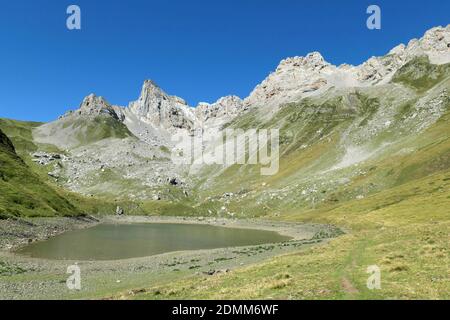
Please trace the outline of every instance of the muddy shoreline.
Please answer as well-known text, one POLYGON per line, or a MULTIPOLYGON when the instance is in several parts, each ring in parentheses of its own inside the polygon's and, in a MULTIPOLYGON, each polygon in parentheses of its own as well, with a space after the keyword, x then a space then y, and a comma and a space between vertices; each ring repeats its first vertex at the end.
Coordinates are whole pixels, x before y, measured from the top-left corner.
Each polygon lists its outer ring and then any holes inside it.
POLYGON ((44 241, 69 231, 91 227, 101 223, 102 219, 90 216, 84 217, 65 217, 43 218, 23 218, 0 220, 0 250, 7 251, 12 251, 36 241, 44 241))
POLYGON ((164 283, 188 277, 208 277, 260 262, 277 256, 294 252, 307 247, 324 244, 332 238, 338 235, 337 229, 331 226, 312 224, 304 224, 258 220, 232 220, 208 218, 106 216, 108 217, 31 219, 22 219, 18 221, 0 221, 0 237, 2 245, 0 251, 0 299, 94 299, 125 296, 134 290, 148 290, 164 283), (29 240, 38 241, 75 229, 92 227, 100 223, 171 223, 206 224, 224 227, 245 228, 274 231, 292 238, 290 241, 274 244, 214 249, 173 252, 147 257, 108 261, 67 261, 49 260, 26 257, 14 253, 14 249, 27 244, 29 240), (66 285, 67 276, 67 267, 76 263, 82 270, 82 291, 69 291, 66 285))

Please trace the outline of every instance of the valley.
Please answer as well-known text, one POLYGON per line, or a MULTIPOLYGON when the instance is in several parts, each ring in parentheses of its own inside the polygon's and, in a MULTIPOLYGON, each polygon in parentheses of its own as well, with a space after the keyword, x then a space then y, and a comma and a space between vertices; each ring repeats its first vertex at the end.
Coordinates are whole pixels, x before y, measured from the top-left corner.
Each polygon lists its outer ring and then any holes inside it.
MULTIPOLYGON (((88 95, 76 109, 49 123, 39 123, 0 119, 0 299, 32 298, 182 299, 450 299, 450 238, 450 26, 432 28, 423 37, 398 46, 382 57, 374 57, 359 66, 329 64, 318 52, 283 60, 275 70, 244 99, 229 95, 213 103, 202 103, 193 109, 181 98, 167 94, 154 81, 146 80, 137 99, 126 106, 117 106, 94 94, 88 95), (179 223, 266 230, 294 238, 287 241, 221 248, 207 248, 105 261, 68 261, 20 256, 14 250, 25 245, 107 223, 179 223), (200 160, 181 164, 171 161, 178 147, 171 138, 184 131, 191 136, 221 137, 225 129, 242 130, 279 129, 279 170, 272 175, 261 175, 262 164, 206 164, 200 160), (79 291, 68 291, 65 282, 68 263, 77 263, 82 268, 84 288, 79 291), (367 267, 377 265, 382 271, 382 290, 367 289, 367 267)), ((198 148, 207 153, 227 146, 221 138, 207 139, 198 148)))

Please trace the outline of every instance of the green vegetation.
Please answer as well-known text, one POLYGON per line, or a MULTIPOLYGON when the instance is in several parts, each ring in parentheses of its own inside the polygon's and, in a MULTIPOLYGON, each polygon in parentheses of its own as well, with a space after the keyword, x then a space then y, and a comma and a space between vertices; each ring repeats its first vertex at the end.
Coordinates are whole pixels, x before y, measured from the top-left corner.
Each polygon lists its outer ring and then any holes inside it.
POLYGON ((16 153, 11 142, 1 130, 0 132, 0 167, 0 218, 15 216, 70 216, 80 214, 80 212, 67 200, 63 196, 41 180, 24 162, 16 153))
POLYGON ((0 262, 0 276, 9 276, 17 274, 21 274, 26 272, 26 270, 16 265, 1 261, 0 262))
POLYGON ((43 124, 36 122, 31 122, 19 121, 8 119, 0 119, 0 128, 13 142, 16 148, 19 153, 32 152, 38 149, 37 145, 33 142, 32 133, 32 129, 43 124))
POLYGON ((327 244, 302 250, 297 253, 274 258, 267 262, 235 271, 229 274, 211 277, 195 276, 169 284, 153 287, 149 284, 147 291, 132 298, 137 299, 336 299, 450 299, 450 289, 448 282, 448 262, 449 252, 447 231, 450 227, 450 214, 448 205, 450 197, 450 171, 446 173, 437 174, 387 190, 363 200, 354 200, 336 208, 330 206, 304 212, 290 212, 283 216, 282 220, 329 223, 345 227, 349 232, 327 244), (371 291, 366 286, 368 275, 365 270, 371 265, 378 265, 382 270, 382 289, 371 291))
POLYGON ((281 154, 279 174, 271 177, 260 177, 258 169, 238 166, 229 168, 210 180, 208 190, 199 188, 199 194, 208 198, 198 207, 201 212, 218 210, 222 204, 211 200, 223 192, 235 192, 237 196, 227 202, 227 209, 242 216, 260 216, 276 220, 333 224, 346 230, 346 234, 320 246, 300 250, 294 254, 284 255, 250 267, 238 269, 230 273, 209 277, 196 275, 171 283, 160 285, 149 283, 144 292, 135 296, 121 295, 132 299, 381 299, 450 299, 450 289, 448 279, 450 250, 448 240, 450 221, 450 103, 444 99, 442 107, 446 110, 438 120, 426 130, 415 135, 414 125, 404 120, 414 118, 414 105, 426 91, 438 85, 447 89, 448 66, 434 66, 429 70, 426 61, 419 59, 402 68, 393 80, 414 87, 419 95, 409 96, 398 103, 390 97, 388 91, 378 93, 358 92, 352 95, 321 101, 310 99, 284 106, 270 122, 252 122, 257 116, 248 114, 230 124, 237 127, 242 123, 248 126, 269 127, 278 125, 281 129, 281 154), (368 139, 369 134, 365 127, 371 129, 379 111, 393 114, 392 128, 387 126, 373 139, 392 143, 385 152, 357 166, 326 172, 321 171, 340 158, 338 139, 344 132, 357 143, 358 130, 362 130, 362 137, 368 139), (379 266, 382 273, 382 290, 369 290, 366 285, 369 275, 365 272, 371 264, 379 266), (314 194, 303 195, 303 190, 317 189, 314 194), (319 114, 324 107, 331 109, 330 114, 319 114), (351 123, 359 123, 359 128, 352 127, 351 123))
POLYGON ((87 121, 82 118, 66 123, 67 126, 71 126, 72 130, 76 129, 75 133, 75 137, 80 145, 84 145, 93 143, 104 139, 111 138, 122 138, 133 137, 133 135, 123 123, 109 116, 103 116, 101 115, 87 121))
POLYGON ((440 82, 445 78, 450 76, 450 64, 438 65, 434 65, 429 62, 429 58, 426 56, 413 59, 409 62, 398 71, 393 78, 393 82, 407 85, 415 89, 420 92, 425 92, 440 82))
MULTIPOLYGON (((180 215, 194 216, 195 213, 190 203, 183 203, 178 200, 186 197, 179 188, 169 186, 171 199, 167 201, 135 201, 127 200, 123 197, 113 198, 108 194, 102 194, 101 190, 97 192, 95 197, 84 196, 64 190, 54 184, 47 174, 50 168, 46 166, 38 166, 31 161, 30 153, 39 150, 63 154, 64 152, 52 145, 36 144, 32 137, 32 130, 42 124, 34 122, 25 122, 6 119, 0 119, 0 129, 12 136, 11 140, 4 134, 0 134, 0 178, 0 218, 24 216, 30 217, 55 216, 98 215, 114 214, 117 206, 123 207, 127 214, 142 215, 170 215, 177 211, 180 215)), ((84 144, 111 137, 122 138, 133 136, 124 125, 106 117, 97 117, 80 131, 79 137, 84 144)), ((122 187, 124 192, 129 191, 131 187, 137 188, 137 184, 132 181, 120 180, 108 169, 95 179, 99 181, 110 182, 119 181, 116 187, 122 187)), ((83 125, 81 123, 71 125, 83 125)))
MULTIPOLYGON (((183 188, 168 185, 159 191, 169 196, 159 201, 136 201, 111 198, 99 188, 92 191, 97 197, 86 197, 70 193, 48 183, 44 171, 29 165, 29 151, 46 147, 34 144, 30 131, 39 124, 0 120, 0 128, 10 135, 20 158, 7 138, 0 136, 0 216, 48 216, 82 214, 112 214, 119 205, 130 215, 174 215, 224 217, 261 217, 274 220, 331 224, 345 230, 346 234, 319 246, 299 249, 296 253, 277 257, 256 265, 210 276, 195 272, 198 263, 190 265, 191 273, 177 272, 176 281, 153 279, 147 283, 137 282, 142 289, 123 292, 118 297, 145 299, 323 299, 450 299, 450 287, 448 282, 450 209, 450 99, 443 94, 449 90, 450 65, 431 65, 426 57, 413 60, 400 69, 389 84, 374 87, 331 91, 323 95, 284 105, 270 119, 261 111, 249 112, 233 120, 227 127, 243 129, 256 128, 280 128, 280 171, 274 176, 261 176, 259 166, 206 167, 193 181, 194 185, 186 198, 183 188), (382 272, 382 290, 372 290, 366 288, 367 266, 378 265, 382 272)), ((100 117, 89 124, 84 121, 66 122, 66 129, 76 129, 79 144, 87 144, 110 137, 124 138, 132 136, 126 127, 112 119, 100 117)), ((103 186, 109 183, 125 192, 138 191, 139 183, 130 179, 126 180, 111 170, 107 169, 94 177, 103 186)), ((317 232, 311 244, 330 235, 317 232)), ((105 296, 118 293, 105 287, 105 296)), ((219 257, 212 262, 226 261, 227 257, 219 257)), ((262 253, 266 246, 251 249, 262 253)), ((251 251, 242 250, 241 254, 252 255, 251 251)), ((181 267, 176 262, 171 267, 181 267)))

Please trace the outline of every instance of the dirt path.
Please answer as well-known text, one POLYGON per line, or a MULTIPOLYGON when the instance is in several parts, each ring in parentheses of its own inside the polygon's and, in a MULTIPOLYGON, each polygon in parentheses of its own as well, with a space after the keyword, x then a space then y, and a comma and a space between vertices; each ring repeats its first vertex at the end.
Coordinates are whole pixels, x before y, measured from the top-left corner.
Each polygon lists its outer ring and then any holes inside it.
POLYGON ((343 277, 342 280, 342 286, 345 292, 349 294, 358 294, 359 292, 353 285, 350 280, 346 277, 343 277))

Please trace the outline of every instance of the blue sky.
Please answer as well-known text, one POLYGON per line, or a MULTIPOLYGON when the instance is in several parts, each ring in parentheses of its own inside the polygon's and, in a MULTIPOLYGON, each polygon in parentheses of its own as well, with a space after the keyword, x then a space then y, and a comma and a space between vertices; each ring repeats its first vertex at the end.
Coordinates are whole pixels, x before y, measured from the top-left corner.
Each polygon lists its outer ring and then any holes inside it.
POLYGON ((212 102, 223 95, 234 94, 244 97, 276 67, 281 59, 319 50, 329 62, 359 64, 373 55, 383 55, 396 45, 422 35, 430 27, 450 24, 450 0, 407 1, 323 0, 308 1, 294 0, 141 0, 70 0, 0 0, 0 117, 25 120, 48 121, 56 118, 67 110, 77 108, 83 97, 92 92, 105 97, 111 103, 124 105, 138 97, 144 79, 153 79, 167 92, 185 98, 191 106, 201 101, 212 102), (80 6, 82 13, 82 31, 69 31, 66 27, 66 9, 71 3, 80 6), (366 8, 371 4, 378 4, 382 10, 382 28, 379 32, 366 29, 366 8))

